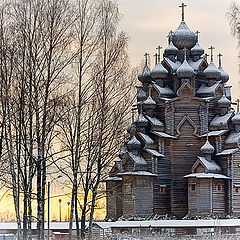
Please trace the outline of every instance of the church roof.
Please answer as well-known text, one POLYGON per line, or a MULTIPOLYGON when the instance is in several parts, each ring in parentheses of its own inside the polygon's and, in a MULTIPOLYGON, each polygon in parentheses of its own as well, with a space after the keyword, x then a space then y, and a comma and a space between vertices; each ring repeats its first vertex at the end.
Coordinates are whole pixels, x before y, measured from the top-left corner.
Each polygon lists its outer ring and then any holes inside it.
POLYGON ((183 177, 186 178, 208 178, 223 179, 230 179, 230 178, 222 174, 206 173, 191 173, 193 174, 189 174, 183 177))
POLYGON ((142 176, 147 176, 156 177, 157 175, 158 174, 154 174, 146 171, 131 171, 127 172, 117 174, 120 176, 125 175, 142 176))
POLYGON ((197 164, 199 162, 203 163, 202 164, 205 168, 206 173, 220 173, 221 171, 221 167, 213 160, 209 161, 204 157, 202 157, 198 156, 198 159, 193 166, 193 169, 197 164))
POLYGON ((217 82, 211 86, 206 86, 208 85, 204 83, 200 85, 200 86, 196 93, 199 97, 210 97, 215 96, 215 92, 218 86, 220 85, 221 81, 219 81, 217 82))
POLYGON ((222 116, 218 115, 216 115, 212 121, 210 123, 210 128, 212 128, 216 130, 216 129, 220 130, 221 129, 226 129, 227 131, 228 127, 228 123, 233 114, 233 112, 230 112, 222 116))
POLYGON ((232 149, 228 149, 224 150, 221 152, 216 154, 217 156, 228 155, 232 154, 238 151, 240 149, 238 148, 234 148, 232 149))
POLYGON ((164 155, 155 150, 151 149, 144 149, 146 152, 153 156, 160 157, 164 157, 164 155))
POLYGON ((167 97, 175 96, 175 94, 170 87, 166 85, 165 87, 160 87, 158 84, 154 83, 153 82, 153 87, 159 92, 160 96, 169 96, 167 97))
POLYGON ((149 120, 149 121, 152 127, 151 129, 153 130, 157 130, 157 129, 165 127, 164 126, 164 124, 158 119, 154 117, 151 117, 147 115, 144 116, 149 120))
POLYGON ((225 144, 228 145, 233 145, 237 147, 238 147, 238 142, 240 138, 240 133, 235 133, 237 132, 232 131, 227 137, 225 140, 225 144))
POLYGON ((154 140, 146 134, 144 133, 138 132, 138 134, 145 143, 147 145, 154 145, 154 140))

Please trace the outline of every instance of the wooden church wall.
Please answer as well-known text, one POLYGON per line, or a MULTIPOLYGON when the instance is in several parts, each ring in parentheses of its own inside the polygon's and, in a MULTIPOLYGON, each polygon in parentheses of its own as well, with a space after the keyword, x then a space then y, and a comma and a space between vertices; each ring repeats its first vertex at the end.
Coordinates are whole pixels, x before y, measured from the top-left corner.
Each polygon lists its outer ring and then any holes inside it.
POLYGON ((232 209, 234 213, 239 213, 240 211, 240 153, 239 151, 235 153, 234 153, 231 160, 232 162, 232 174, 233 179, 232 186, 233 186, 232 193, 232 209))
POLYGON ((171 210, 174 214, 181 215, 187 214, 188 209, 187 205, 188 201, 187 196, 188 194, 187 179, 182 178, 187 174, 191 173, 191 169, 199 154, 199 150, 205 142, 205 138, 199 138, 193 134, 195 130, 187 119, 183 124, 179 130, 181 134, 178 137, 178 138, 171 142, 171 146, 170 146, 172 154, 171 157, 171 172, 175 172, 172 176, 171 193, 171 210))
POLYGON ((226 204, 225 193, 226 191, 225 180, 221 179, 214 179, 213 182, 213 213, 221 213, 221 214, 226 212, 226 204))
POLYGON ((153 177, 141 176, 136 176, 135 181, 135 188, 133 194, 135 201, 135 210, 138 215, 149 215, 153 213, 153 177))
POLYGON ((107 218, 110 219, 116 219, 121 216, 122 216, 122 182, 120 181, 107 181, 106 184, 106 189, 107 201, 106 203, 108 211, 107 212, 107 218))
POLYGON ((126 216, 135 215, 134 198, 134 190, 133 192, 135 185, 135 181, 134 177, 130 176, 123 176, 122 187, 122 197, 123 215, 126 216))

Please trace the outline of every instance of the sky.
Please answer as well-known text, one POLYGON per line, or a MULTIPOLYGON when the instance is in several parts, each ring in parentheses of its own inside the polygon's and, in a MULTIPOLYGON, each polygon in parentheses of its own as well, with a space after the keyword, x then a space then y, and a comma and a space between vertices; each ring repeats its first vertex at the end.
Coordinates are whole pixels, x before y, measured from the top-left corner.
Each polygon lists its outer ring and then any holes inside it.
MULTIPOLYGON (((130 61, 133 66, 137 65, 143 60, 145 51, 151 55, 151 62, 153 67, 154 60, 153 56, 156 52, 155 48, 159 45, 165 49, 168 46, 167 41, 167 35, 170 30, 176 30, 181 21, 181 10, 179 6, 183 2, 176 0, 119 0, 119 7, 122 17, 120 25, 120 29, 126 31, 129 35, 130 39, 129 48, 130 61)), ((238 51, 237 46, 237 41, 231 34, 229 25, 229 21, 226 15, 228 11, 232 1, 228 0, 185 0, 184 2, 187 6, 185 9, 185 21, 187 25, 193 32, 200 31, 199 40, 200 45, 205 49, 205 52, 210 53, 208 49, 211 45, 215 47, 214 56, 214 61, 217 67, 218 65, 217 55, 220 53, 223 54, 222 63, 223 69, 229 74, 230 79, 226 84, 232 86, 232 101, 234 101, 240 97, 240 80, 239 76, 237 55, 238 51)), ((236 0, 239 4, 240 0, 236 0)))

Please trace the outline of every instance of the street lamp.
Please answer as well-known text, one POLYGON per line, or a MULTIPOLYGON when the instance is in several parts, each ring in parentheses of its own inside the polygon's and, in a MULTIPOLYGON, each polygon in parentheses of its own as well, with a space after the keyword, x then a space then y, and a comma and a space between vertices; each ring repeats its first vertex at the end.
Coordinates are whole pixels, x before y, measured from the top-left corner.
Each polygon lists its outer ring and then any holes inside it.
POLYGON ((59 220, 61 223, 61 204, 62 200, 60 198, 59 200, 59 220))
POLYGON ((68 221, 70 221, 70 202, 67 202, 68 208, 68 221))
POLYGON ((49 240, 50 238, 50 186, 54 180, 58 179, 62 177, 60 174, 59 176, 58 176, 50 181, 50 182, 47 183, 48 197, 48 237, 47 239, 49 240))

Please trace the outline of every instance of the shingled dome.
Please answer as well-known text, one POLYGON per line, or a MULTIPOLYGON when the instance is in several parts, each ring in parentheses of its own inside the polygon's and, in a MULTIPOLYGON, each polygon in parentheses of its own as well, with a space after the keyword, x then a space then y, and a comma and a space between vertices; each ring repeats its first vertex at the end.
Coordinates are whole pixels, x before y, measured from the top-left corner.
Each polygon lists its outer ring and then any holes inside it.
POLYGON ((218 101, 219 108, 220 107, 230 107, 231 103, 231 102, 224 94, 218 101))
POLYGON ((237 114, 232 118, 232 121, 233 125, 240 125, 240 112, 235 113, 237 114))
POLYGON ((193 46, 194 47, 197 42, 197 38, 196 34, 189 29, 186 24, 185 21, 182 21, 180 25, 173 34, 172 37, 172 41, 175 46, 179 49, 184 49, 185 47, 190 50, 193 46))
POLYGON ((151 96, 147 96, 149 97, 143 102, 143 106, 145 110, 146 108, 149 109, 154 109, 156 107, 156 103, 152 98, 151 96))
POLYGON ((199 56, 203 55, 204 51, 204 49, 200 46, 198 42, 197 42, 193 48, 191 50, 191 54, 194 56, 199 56))
POLYGON ((134 135, 128 143, 127 142, 127 146, 129 150, 129 151, 138 150, 141 148, 141 144, 139 140, 137 140, 137 139, 134 135))
POLYGON ((159 61, 152 70, 150 74, 152 78, 157 79, 163 79, 167 77, 168 76, 168 72, 159 61))
POLYGON ((172 40, 171 41, 168 47, 165 49, 164 54, 168 56, 172 56, 170 55, 176 56, 178 52, 178 49, 173 45, 172 40))
POLYGON ((178 77, 181 78, 192 78, 194 75, 194 70, 189 64, 186 59, 185 59, 182 64, 177 70, 176 72, 178 77))
POLYGON ((148 125, 148 121, 141 112, 140 114, 135 122, 136 125, 140 127, 143 126, 147 126, 148 125))
POLYGON ((218 68, 221 73, 220 78, 221 79, 223 83, 225 83, 229 80, 229 76, 224 70, 221 65, 220 67, 219 65, 219 68, 218 68))
POLYGON ((143 69, 139 74, 138 77, 139 81, 143 82, 141 83, 147 82, 145 83, 149 83, 153 80, 152 79, 150 75, 150 70, 147 64, 146 64, 143 69))
POLYGON ((204 154, 212 154, 214 151, 214 147, 210 144, 208 140, 207 139, 205 143, 200 149, 200 151, 204 154))
POLYGON ((221 74, 221 73, 212 61, 211 61, 208 66, 203 72, 206 78, 209 79, 216 79, 220 78, 221 74))

